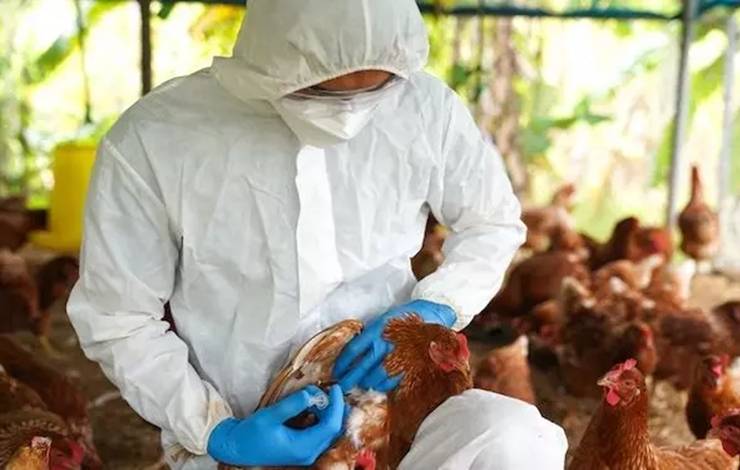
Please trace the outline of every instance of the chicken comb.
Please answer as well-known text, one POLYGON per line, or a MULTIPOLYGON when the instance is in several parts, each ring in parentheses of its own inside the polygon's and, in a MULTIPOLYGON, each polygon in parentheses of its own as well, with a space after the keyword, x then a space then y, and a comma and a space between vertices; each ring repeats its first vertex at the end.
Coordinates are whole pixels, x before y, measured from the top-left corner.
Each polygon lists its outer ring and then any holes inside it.
POLYGON ((712 428, 717 428, 721 426, 725 420, 736 418, 740 421, 740 408, 733 408, 728 410, 723 413, 716 415, 711 418, 711 424, 712 428))
POLYGON ((625 362, 615 365, 612 369, 608 374, 611 377, 618 377, 622 372, 636 368, 637 362, 634 358, 629 358, 625 362))
POLYGON ((470 357, 470 352, 467 337, 462 333, 455 333, 459 344, 458 354, 460 359, 467 361, 470 357))

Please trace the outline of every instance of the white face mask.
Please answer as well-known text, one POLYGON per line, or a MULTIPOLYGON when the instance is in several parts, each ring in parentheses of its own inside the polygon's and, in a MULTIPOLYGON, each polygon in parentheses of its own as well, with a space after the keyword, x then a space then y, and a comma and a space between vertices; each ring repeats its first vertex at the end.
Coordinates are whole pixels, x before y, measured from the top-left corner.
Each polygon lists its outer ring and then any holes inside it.
POLYGON ((394 80, 377 90, 360 92, 350 95, 341 93, 322 95, 312 95, 297 93, 280 98, 272 103, 276 110, 302 143, 319 147, 325 147, 333 145, 352 139, 363 129, 372 118, 380 103, 390 95, 392 90, 400 88, 396 85, 401 80, 394 80))

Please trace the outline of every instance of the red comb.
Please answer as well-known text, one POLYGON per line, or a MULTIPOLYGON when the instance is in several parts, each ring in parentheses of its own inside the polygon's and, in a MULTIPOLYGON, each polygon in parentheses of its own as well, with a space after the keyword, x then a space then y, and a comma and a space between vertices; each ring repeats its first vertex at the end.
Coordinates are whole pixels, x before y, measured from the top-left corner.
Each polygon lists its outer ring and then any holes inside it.
POLYGON ((621 365, 621 370, 628 370, 636 368, 637 362, 635 359, 631 358, 627 360, 622 364, 621 365))
POLYGON ((464 334, 460 333, 455 333, 459 344, 458 354, 462 359, 467 360, 469 359, 470 355, 467 338, 464 334))
POLYGON ((712 428, 717 428, 719 427, 721 423, 721 419, 719 415, 716 415, 711 418, 711 424, 712 428))

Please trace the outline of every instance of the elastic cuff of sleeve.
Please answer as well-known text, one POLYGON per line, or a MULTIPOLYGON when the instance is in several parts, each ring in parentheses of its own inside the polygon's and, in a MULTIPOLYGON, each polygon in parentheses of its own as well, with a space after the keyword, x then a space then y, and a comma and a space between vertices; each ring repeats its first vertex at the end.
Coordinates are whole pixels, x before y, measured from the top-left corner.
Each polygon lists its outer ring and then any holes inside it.
POLYGON ((202 432, 196 436, 187 434, 183 435, 178 432, 178 427, 173 427, 173 431, 178 441, 190 453, 196 455, 208 455, 208 444, 211 434, 217 426, 227 419, 235 417, 230 407, 210 384, 205 383, 207 389, 210 395, 207 405, 208 413, 205 420, 205 425, 202 432))

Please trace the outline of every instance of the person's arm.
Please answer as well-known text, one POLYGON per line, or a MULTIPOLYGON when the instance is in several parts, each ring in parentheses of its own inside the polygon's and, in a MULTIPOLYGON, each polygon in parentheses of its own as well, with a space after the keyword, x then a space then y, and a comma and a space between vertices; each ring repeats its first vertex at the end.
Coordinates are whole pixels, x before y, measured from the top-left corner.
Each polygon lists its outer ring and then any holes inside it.
POLYGON ((457 330, 464 328, 485 306, 501 286, 505 273, 516 251, 525 239, 526 229, 521 220, 521 206, 514 194, 502 160, 493 147, 485 142, 470 113, 455 95, 451 93, 447 97, 448 119, 443 129, 442 144, 443 171, 433 177, 428 200, 432 212, 439 221, 450 228, 451 232, 443 247, 445 260, 436 272, 423 279, 412 292, 412 299, 422 299, 452 307, 458 317, 453 327, 457 330))
POLYGON ((174 434, 181 445, 191 453, 201 455, 206 453, 209 434, 218 423, 231 416, 230 408, 212 385, 202 380, 188 361, 188 348, 180 338, 168 330, 168 325, 163 319, 163 305, 172 293, 179 254, 175 236, 171 233, 169 220, 164 206, 151 182, 154 178, 144 172, 146 155, 136 139, 123 136, 122 145, 130 155, 124 156, 107 137, 100 145, 87 202, 84 239, 81 257, 80 278, 68 302, 69 315, 87 357, 98 362, 107 377, 119 388, 124 399, 147 421, 174 434))
POLYGON ((436 272, 425 278, 415 287, 409 302, 391 309, 368 323, 361 334, 352 339, 345 347, 335 363, 333 374, 346 392, 356 386, 383 391, 391 391, 400 383, 401 377, 389 377, 383 364, 384 357, 392 350, 392 346, 382 337, 385 326, 390 319, 413 312, 426 322, 440 324, 460 330, 486 305, 500 287, 506 270, 519 246, 524 242, 526 230, 520 219, 520 204, 514 195, 500 156, 483 139, 470 114, 456 96, 450 92, 443 106, 448 117, 442 127, 441 151, 443 162, 442 170, 433 176, 427 201, 437 219, 451 228, 452 234, 444 244, 445 260, 436 272))

